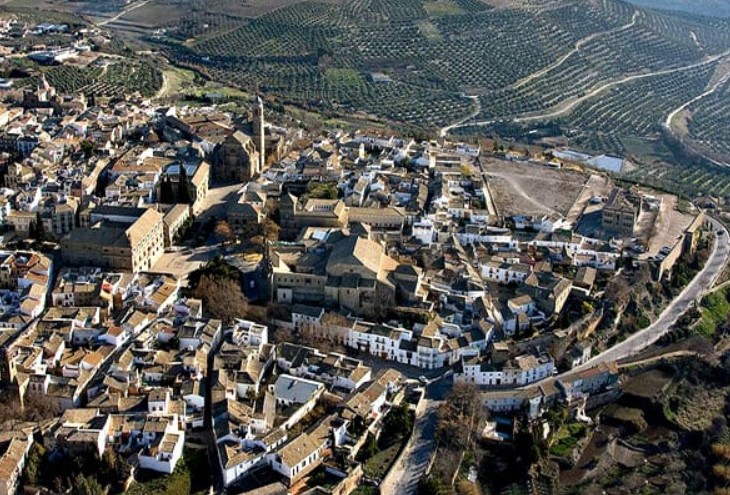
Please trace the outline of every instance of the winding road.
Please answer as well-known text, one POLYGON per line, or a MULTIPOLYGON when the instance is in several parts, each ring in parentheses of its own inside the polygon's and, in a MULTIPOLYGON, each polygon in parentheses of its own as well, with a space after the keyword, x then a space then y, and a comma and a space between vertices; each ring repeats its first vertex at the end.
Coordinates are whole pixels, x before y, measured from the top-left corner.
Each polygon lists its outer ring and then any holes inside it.
POLYGON ((730 49, 720 54, 708 57, 699 62, 684 66, 671 69, 665 69, 642 74, 637 74, 603 84, 580 97, 575 99, 555 110, 550 112, 534 115, 514 118, 514 122, 528 122, 538 120, 544 120, 560 116, 570 112, 576 107, 582 103, 612 88, 638 80, 665 75, 682 72, 713 63, 721 59, 730 55, 730 49))
POLYGON ((630 357, 647 348, 667 333, 680 316, 703 297, 712 287, 716 282, 726 265, 730 254, 730 246, 728 242, 728 232, 724 225, 712 218, 707 217, 716 233, 716 241, 709 257, 704 267, 678 296, 668 306, 661 314, 654 323, 645 329, 638 332, 593 358, 583 365, 565 374, 566 375, 595 366, 601 363, 611 362, 630 357), (717 232, 723 233, 717 236, 717 232))
MULTIPOLYGON (((674 299, 653 324, 591 359, 585 364, 572 370, 523 387, 527 389, 535 388, 548 382, 553 382, 602 363, 617 361, 637 354, 651 345, 668 332, 680 316, 707 293, 716 282, 727 263, 730 256, 729 234, 724 225, 714 219, 707 217, 715 232, 715 242, 707 262, 703 268, 680 294, 674 299)), ((412 495, 417 493, 418 480, 425 474, 436 447, 435 435, 438 407, 448 391, 451 380, 441 379, 427 387, 427 396, 419 406, 413 434, 400 459, 380 488, 383 495, 412 495)))
MULTIPOLYGON (((686 102, 671 112, 667 117, 664 123, 664 126, 668 132, 676 136, 682 142, 681 136, 677 135, 672 127, 672 123, 676 116, 694 103, 712 94, 730 81, 730 73, 726 74, 713 84, 708 90, 686 102)), ((703 156, 707 160, 718 166, 730 167, 730 164, 709 157, 698 151, 693 149, 693 151, 703 156)), ((684 143, 684 145, 690 149, 692 149, 691 144, 684 143)))
POLYGON ((475 110, 465 117, 454 123, 445 127, 440 130, 440 137, 445 137, 452 129, 460 127, 470 120, 477 117, 481 111, 481 102, 478 96, 472 96, 466 96, 465 97, 473 100, 475 105, 475 110))
POLYGON ((671 132, 673 131, 671 126, 672 122, 677 115, 694 103, 712 94, 730 79, 730 73, 726 74, 711 86, 708 90, 701 94, 684 103, 669 114, 665 120, 664 127, 671 132))
MULTIPOLYGON (((624 25, 614 29, 592 34, 581 39, 576 42, 574 48, 562 56, 556 61, 540 70, 529 75, 513 84, 512 88, 517 89, 527 84, 533 80, 539 78, 560 67, 571 57, 580 51, 583 46, 589 42, 599 37, 632 28, 636 23, 640 15, 640 11, 635 11, 630 22, 624 25)), ((486 121, 479 123, 469 123, 469 121, 477 117, 481 111, 481 102, 478 96, 470 95, 465 97, 475 100, 475 110, 465 117, 450 125, 443 127, 440 131, 440 137, 445 137, 451 130, 471 125, 491 125, 496 121, 486 121)))

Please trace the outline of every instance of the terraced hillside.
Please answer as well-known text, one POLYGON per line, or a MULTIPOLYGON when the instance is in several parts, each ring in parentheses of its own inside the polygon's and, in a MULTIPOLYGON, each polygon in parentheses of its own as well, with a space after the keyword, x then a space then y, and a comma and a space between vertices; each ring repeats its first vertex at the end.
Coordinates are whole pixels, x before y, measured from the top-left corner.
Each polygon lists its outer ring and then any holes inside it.
MULTIPOLYGON (((456 123, 466 126, 515 119, 527 122, 554 119, 578 132, 587 143, 615 142, 618 149, 625 134, 649 136, 659 131, 667 112, 704 91, 713 67, 730 54, 730 20, 643 9, 619 0, 517 0, 494 2, 473 0, 333 0, 295 2, 236 25, 230 18, 216 18, 221 30, 197 37, 194 16, 167 37, 164 47, 174 61, 203 71, 216 79, 300 101, 352 111, 358 110, 423 127, 437 128, 456 123)), ((718 97, 717 106, 706 110, 722 113, 728 104, 718 97)), ((703 108, 696 110, 697 130, 701 125, 703 108)))

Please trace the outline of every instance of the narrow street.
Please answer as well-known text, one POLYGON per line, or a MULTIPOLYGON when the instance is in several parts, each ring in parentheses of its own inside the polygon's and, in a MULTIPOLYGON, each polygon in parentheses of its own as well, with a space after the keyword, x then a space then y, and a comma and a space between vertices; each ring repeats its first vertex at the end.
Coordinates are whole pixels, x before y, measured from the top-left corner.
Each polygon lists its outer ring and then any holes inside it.
POLYGON ((391 483, 381 485, 381 494, 386 495, 416 494, 419 481, 426 471, 436 444, 435 440, 438 408, 440 402, 425 399, 417 412, 417 416, 413 434, 403 453, 403 458, 392 468, 395 472, 387 479, 391 483))

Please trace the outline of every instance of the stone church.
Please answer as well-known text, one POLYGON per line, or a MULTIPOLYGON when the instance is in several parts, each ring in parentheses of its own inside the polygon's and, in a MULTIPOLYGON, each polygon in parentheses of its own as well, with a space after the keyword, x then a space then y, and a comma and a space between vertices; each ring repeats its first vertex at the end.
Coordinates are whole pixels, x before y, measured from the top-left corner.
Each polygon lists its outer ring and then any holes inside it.
POLYGON ((266 134, 266 126, 263 101, 257 97, 253 113, 250 135, 239 130, 234 132, 217 145, 212 157, 212 174, 215 179, 227 181, 248 181, 265 170, 267 162, 267 156, 271 154, 278 158, 280 143, 276 136, 270 136, 266 134))

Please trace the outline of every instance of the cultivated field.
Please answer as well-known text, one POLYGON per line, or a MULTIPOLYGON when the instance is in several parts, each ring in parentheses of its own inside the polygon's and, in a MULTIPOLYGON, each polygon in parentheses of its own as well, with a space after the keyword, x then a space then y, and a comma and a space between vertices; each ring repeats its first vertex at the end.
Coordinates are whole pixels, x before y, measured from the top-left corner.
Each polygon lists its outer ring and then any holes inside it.
MULTIPOLYGON (((289 100, 349 112, 361 111, 433 130, 466 119, 465 125, 512 119, 530 121, 553 120, 569 130, 583 148, 623 153, 627 137, 656 138, 668 113, 705 91, 717 66, 730 55, 730 20, 705 18, 641 9, 619 0, 537 0, 533 1, 425 0, 346 0, 286 2, 248 2, 224 7, 212 0, 154 0, 122 19, 153 18, 147 10, 186 2, 194 6, 181 22, 168 21, 172 28, 162 46, 171 59, 227 83, 279 95, 289 100)), ((721 113, 730 114, 730 103, 718 92, 715 107, 710 99, 698 102, 696 133, 700 141, 706 136, 720 151, 727 145, 714 127, 722 128, 721 113)))

